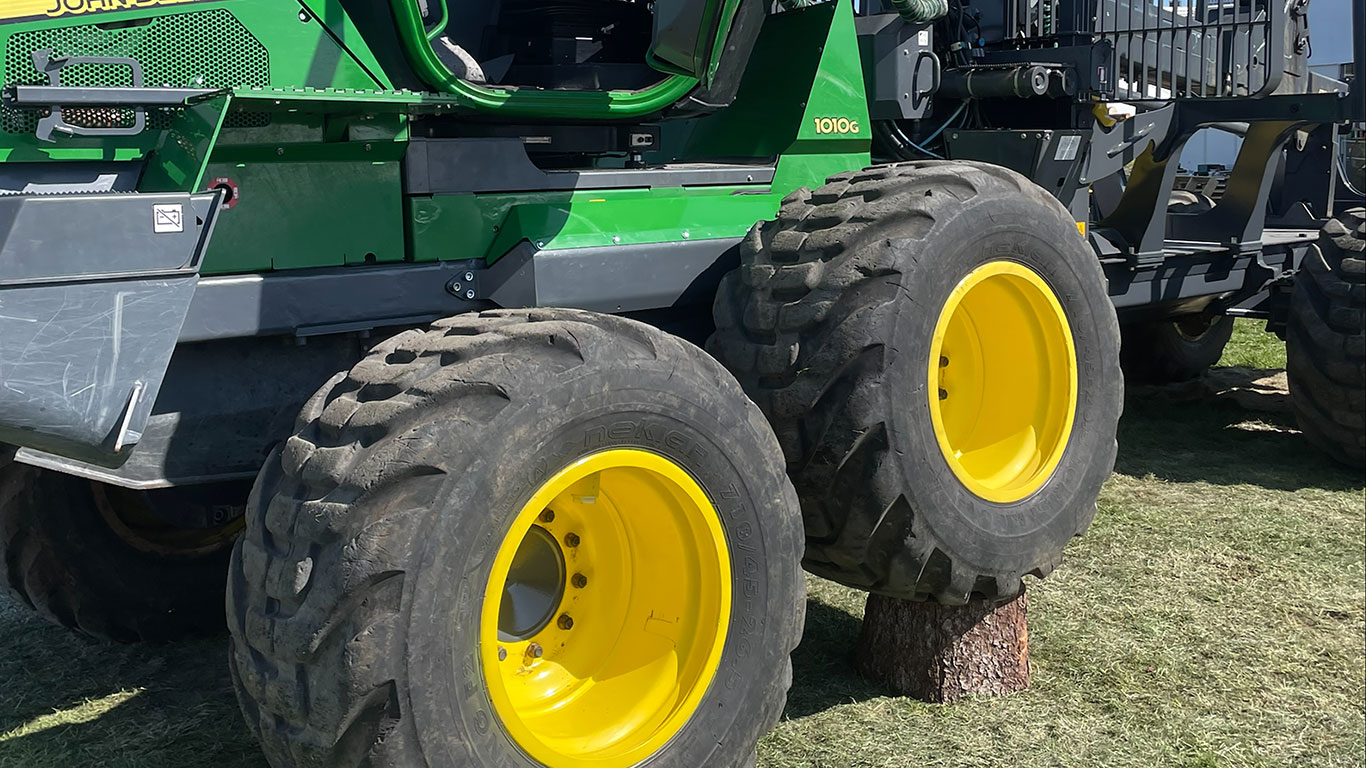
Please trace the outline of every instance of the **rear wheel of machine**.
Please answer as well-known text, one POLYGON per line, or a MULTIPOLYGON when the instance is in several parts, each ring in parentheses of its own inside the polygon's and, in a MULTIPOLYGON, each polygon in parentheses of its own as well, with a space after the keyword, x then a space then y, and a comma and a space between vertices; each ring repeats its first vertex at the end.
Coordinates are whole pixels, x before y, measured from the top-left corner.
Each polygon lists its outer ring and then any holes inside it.
POLYGON ((1154 384, 1181 382, 1196 378, 1218 362, 1233 332, 1233 317, 1197 314, 1175 318, 1125 325, 1122 329, 1121 361, 1125 377, 1130 381, 1154 384))
POLYGON ((741 266, 724 280, 716 305, 717 332, 708 344, 770 417, 801 500, 807 535, 806 568, 819 575, 890 596, 960 603, 973 597, 1006 598, 1019 592, 1023 574, 1047 575, 1060 560, 1063 547, 1092 521, 1097 494, 1113 465, 1123 383, 1118 367, 1118 328, 1099 265, 1064 209, 1028 179, 993 165, 958 162, 923 162, 839 175, 814 192, 802 189, 786 198, 777 220, 756 226, 743 245, 741 266))
POLYGON ((800 512, 771 429, 730 376, 699 349, 635 321, 570 310, 534 310, 461 316, 397 335, 319 391, 304 408, 294 437, 266 464, 252 493, 245 536, 234 554, 228 583, 233 676, 245 716, 274 766, 531 766, 611 768, 749 766, 757 739, 780 718, 791 676, 789 654, 800 639, 803 613, 800 512))
POLYGON ((1296 278, 1287 326, 1287 371, 1292 403, 1300 427, 1312 443, 1337 460, 1360 471, 1366 463, 1366 209, 1356 208, 1324 225, 1316 248, 1311 248, 1296 278))
POLYGON ((244 489, 232 484, 195 490, 135 492, 13 462, 0 467, 0 578, 11 595, 56 623, 88 634, 124 642, 170 640, 189 635, 223 631, 222 607, 229 551, 240 527, 244 489), (154 508, 158 503, 176 507, 177 516, 193 516, 201 525, 170 525, 154 508))

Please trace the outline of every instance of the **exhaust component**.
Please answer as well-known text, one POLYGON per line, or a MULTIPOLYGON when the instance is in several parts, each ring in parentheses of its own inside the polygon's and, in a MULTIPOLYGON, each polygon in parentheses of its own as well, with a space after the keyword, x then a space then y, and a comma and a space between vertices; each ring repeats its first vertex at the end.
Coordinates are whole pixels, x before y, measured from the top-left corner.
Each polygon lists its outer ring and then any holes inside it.
POLYGON ((949 98, 965 99, 970 98, 1034 98, 1046 96, 1063 95, 1069 85, 1075 90, 1075 84, 1062 71, 1039 65, 1026 64, 1004 68, 981 69, 977 68, 947 70, 943 72, 938 95, 949 98))

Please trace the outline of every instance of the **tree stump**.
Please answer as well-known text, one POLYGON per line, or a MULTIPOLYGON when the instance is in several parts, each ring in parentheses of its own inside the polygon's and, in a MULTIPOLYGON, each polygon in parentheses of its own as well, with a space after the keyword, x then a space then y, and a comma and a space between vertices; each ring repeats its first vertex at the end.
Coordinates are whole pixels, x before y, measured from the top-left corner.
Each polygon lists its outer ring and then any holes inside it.
POLYGON ((979 599, 957 607, 869 594, 855 661, 859 674, 889 686, 899 694, 929 702, 950 703, 970 695, 1002 695, 1025 689, 1029 683, 1027 600, 1023 590, 1016 598, 999 605, 979 599))

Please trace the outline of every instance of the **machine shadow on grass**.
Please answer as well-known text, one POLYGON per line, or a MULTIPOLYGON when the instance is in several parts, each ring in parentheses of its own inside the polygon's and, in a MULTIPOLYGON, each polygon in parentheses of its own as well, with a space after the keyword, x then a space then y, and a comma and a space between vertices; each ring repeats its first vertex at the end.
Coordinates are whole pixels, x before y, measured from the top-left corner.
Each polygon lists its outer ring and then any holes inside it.
POLYGON ((1217 485, 1253 485, 1270 490, 1291 491, 1310 487, 1333 492, 1363 488, 1363 473, 1337 464, 1312 446, 1298 430, 1281 375, 1275 382, 1272 371, 1242 368, 1223 368, 1206 375, 1201 381, 1177 387, 1130 387, 1118 432, 1117 473, 1142 478, 1150 475, 1169 482, 1204 482, 1217 485))
POLYGON ((792 655, 793 683, 784 714, 784 719, 797 719, 816 714, 837 706, 889 695, 885 689, 861 677, 854 669, 852 655, 860 631, 861 619, 840 608, 808 598, 806 620, 802 642, 792 655))

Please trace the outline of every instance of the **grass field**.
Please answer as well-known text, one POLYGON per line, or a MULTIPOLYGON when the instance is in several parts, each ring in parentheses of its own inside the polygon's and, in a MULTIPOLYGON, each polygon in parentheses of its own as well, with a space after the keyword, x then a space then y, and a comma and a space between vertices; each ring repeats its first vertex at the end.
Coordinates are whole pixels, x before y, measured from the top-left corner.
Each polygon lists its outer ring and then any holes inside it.
MULTIPOLYGON (((1132 392, 1127 401, 1116 474, 1103 491, 1095 526, 1069 549, 1066 563, 1052 578, 1030 586, 1033 686, 1026 693, 939 707, 892 697, 854 675, 849 659, 863 609, 861 594, 812 578, 805 639, 795 656, 795 680, 784 722, 760 745, 760 768, 816 768, 930 766, 1324 766, 1366 766, 1366 506, 1362 474, 1332 466, 1305 445, 1284 408, 1284 397, 1243 371, 1223 371, 1220 378, 1244 394, 1237 402, 1182 389, 1132 392)), ((48 625, 0 597, 0 765, 26 768, 264 766, 240 722, 224 667, 225 641, 216 639, 162 648, 119 647, 82 639, 48 625)), ((1264 369, 1284 366, 1280 344, 1250 324, 1241 323, 1224 363, 1264 369)))

